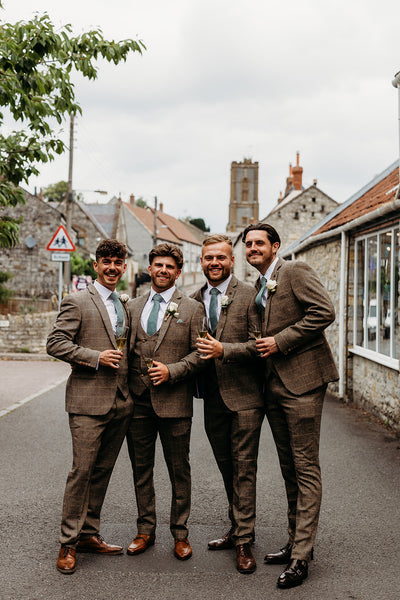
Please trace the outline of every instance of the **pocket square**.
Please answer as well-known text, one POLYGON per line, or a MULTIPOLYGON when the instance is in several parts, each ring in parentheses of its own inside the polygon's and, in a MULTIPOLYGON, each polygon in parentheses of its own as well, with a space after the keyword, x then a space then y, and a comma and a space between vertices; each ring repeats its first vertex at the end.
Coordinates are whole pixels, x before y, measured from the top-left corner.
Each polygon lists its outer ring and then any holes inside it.
POLYGON ((177 321, 177 323, 183 323, 183 320, 179 318, 177 321))

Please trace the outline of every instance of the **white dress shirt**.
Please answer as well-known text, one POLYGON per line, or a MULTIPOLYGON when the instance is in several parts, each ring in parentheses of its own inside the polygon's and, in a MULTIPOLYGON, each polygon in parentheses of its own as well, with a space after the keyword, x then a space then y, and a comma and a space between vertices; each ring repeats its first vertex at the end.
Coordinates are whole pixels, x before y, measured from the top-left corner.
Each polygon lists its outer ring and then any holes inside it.
MULTIPOLYGON (((265 277, 266 281, 270 279, 273 272, 276 264, 278 260, 278 257, 276 257, 269 267, 264 275, 260 274, 260 285, 261 283, 261 277, 265 277)), ((264 305, 265 308, 268 295, 268 292, 267 288, 266 288, 263 294, 262 299, 263 307, 264 305)))
POLYGON ((176 287, 175 285, 170 288, 160 293, 151 288, 149 297, 143 309, 141 316, 141 324, 144 331, 147 331, 147 322, 151 311, 153 306, 153 296, 158 293, 162 296, 163 299, 160 303, 160 308, 158 313, 157 326, 157 331, 159 330, 163 321, 166 310, 169 303, 175 291, 176 287))
POLYGON ((116 333, 117 315, 114 303, 110 296, 113 292, 111 290, 98 283, 97 280, 93 284, 100 296, 106 308, 110 318, 111 323, 114 333, 116 333))
POLYGON ((226 292, 232 277, 232 274, 225 280, 216 286, 211 286, 208 281, 207 286, 203 293, 203 300, 205 308, 208 321, 209 321, 209 311, 211 296, 211 290, 214 288, 218 289, 221 293, 217 295, 217 317, 219 321, 221 309, 221 300, 223 295, 226 295, 226 292))

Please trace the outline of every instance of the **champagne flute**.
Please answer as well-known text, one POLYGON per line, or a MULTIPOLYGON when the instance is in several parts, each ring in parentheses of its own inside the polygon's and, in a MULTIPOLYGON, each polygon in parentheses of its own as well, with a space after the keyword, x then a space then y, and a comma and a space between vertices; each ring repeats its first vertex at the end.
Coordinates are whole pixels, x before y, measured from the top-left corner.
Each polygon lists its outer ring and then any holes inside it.
POLYGON ((152 368, 153 364, 153 358, 151 357, 143 357, 147 368, 148 369, 152 368))
POLYGON ((129 326, 124 326, 121 331, 118 332, 115 337, 118 350, 122 352, 127 340, 129 330, 129 326))
POLYGON ((262 333, 260 329, 254 329, 253 332, 254 338, 257 339, 261 339, 262 333))
POLYGON ((198 337, 203 338, 207 338, 208 328, 207 317, 203 317, 201 322, 200 329, 198 333, 198 337))

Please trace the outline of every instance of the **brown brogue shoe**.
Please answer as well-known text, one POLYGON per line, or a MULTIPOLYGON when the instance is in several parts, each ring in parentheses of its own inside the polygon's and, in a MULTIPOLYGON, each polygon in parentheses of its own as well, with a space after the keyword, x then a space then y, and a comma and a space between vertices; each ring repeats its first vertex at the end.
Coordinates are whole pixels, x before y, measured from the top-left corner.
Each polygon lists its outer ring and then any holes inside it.
POLYGON ((119 546, 106 543, 103 538, 98 533, 90 537, 79 541, 77 545, 77 552, 88 553, 96 553, 112 555, 118 555, 123 553, 123 548, 119 546))
POLYGON ((127 555, 136 555, 142 553, 146 551, 148 547, 154 545, 155 541, 155 534, 148 535, 146 534, 138 534, 127 548, 127 555))
POLYGON ((233 529, 231 528, 227 533, 220 538, 208 542, 208 550, 221 550, 230 549, 235 547, 234 541, 232 537, 233 529))
POLYGON ((189 559, 192 555, 192 549, 188 540, 189 539, 175 539, 175 545, 174 554, 177 559, 181 560, 185 560, 189 559))
POLYGON ((254 572, 256 568, 256 562, 252 554, 251 549, 250 543, 243 544, 236 545, 237 563, 237 569, 240 573, 245 574, 249 574, 254 572))
POLYGON ((71 547, 61 546, 58 557, 57 564, 57 570, 64 574, 70 574, 75 572, 76 568, 76 549, 71 547))

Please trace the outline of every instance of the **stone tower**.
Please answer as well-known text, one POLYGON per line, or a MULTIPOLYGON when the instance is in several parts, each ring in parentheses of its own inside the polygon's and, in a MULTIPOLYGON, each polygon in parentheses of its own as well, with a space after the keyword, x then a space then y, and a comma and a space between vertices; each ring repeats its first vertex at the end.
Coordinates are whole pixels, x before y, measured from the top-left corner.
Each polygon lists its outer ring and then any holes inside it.
POLYGON ((229 212, 229 222, 226 229, 227 232, 234 232, 242 230, 249 224, 253 222, 258 222, 259 218, 258 187, 258 162, 254 162, 250 159, 245 159, 241 162, 231 162, 231 186, 229 212))

